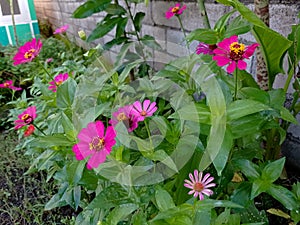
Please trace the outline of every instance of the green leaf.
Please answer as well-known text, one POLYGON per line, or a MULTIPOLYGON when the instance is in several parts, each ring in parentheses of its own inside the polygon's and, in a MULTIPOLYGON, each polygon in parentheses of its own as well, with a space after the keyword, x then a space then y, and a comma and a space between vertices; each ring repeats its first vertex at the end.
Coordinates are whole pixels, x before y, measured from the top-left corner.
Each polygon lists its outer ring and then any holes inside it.
POLYGON ((85 18, 91 16, 92 14, 100 12, 105 10, 110 4, 111 0, 87 0, 85 3, 80 6, 73 12, 72 16, 75 18, 85 18))
POLYGON ((111 31, 118 23, 123 22, 124 22, 124 18, 120 17, 111 17, 111 15, 107 15, 97 26, 92 32, 89 36, 87 40, 87 42, 90 42, 102 37, 111 31))
POLYGON ((219 39, 218 32, 210 29, 197 29, 193 31, 187 36, 187 40, 190 42, 194 40, 195 40, 209 44, 215 44, 217 43, 219 39))
POLYGON ((264 104, 260 102, 249 99, 245 99, 243 100, 238 100, 231 103, 227 108, 227 117, 228 121, 238 119, 245 116, 251 115, 251 114, 266 110, 271 110, 271 108, 267 105, 264 104))
POLYGON ((158 42, 157 42, 153 36, 147 35, 145 35, 140 39, 143 44, 148 47, 152 49, 159 50, 161 50, 162 49, 158 42))
POLYGON ((282 186, 272 184, 270 188, 267 191, 268 195, 269 194, 284 205, 287 209, 292 210, 300 209, 299 208, 299 204, 294 194, 290 191, 282 186))
MULTIPOLYGON (((124 34, 128 20, 128 19, 126 16, 125 18, 121 18, 123 19, 119 21, 116 28, 116 35, 115 33, 116 38, 125 38, 121 36, 124 36, 124 34)), ((126 39, 127 41, 127 38, 126 39)))
POLYGON ((68 80, 63 83, 59 86, 58 86, 56 94, 57 94, 56 99, 56 103, 58 108, 63 109, 71 108, 74 98, 77 85, 76 81, 74 79, 70 78, 68 80))
POLYGON ((201 201, 197 201, 195 205, 195 209, 200 211, 204 211, 212 209, 217 207, 234 208, 242 208, 244 207, 240 205, 230 201, 226 200, 219 200, 209 199, 205 199, 201 201))
POLYGON ((121 6, 117 4, 109 4, 108 7, 105 8, 105 10, 108 14, 117 15, 126 14, 126 10, 121 6))
POLYGON ((260 49, 261 49, 264 56, 268 72, 269 78, 269 87, 272 87, 275 79, 275 77, 278 73, 282 73, 284 72, 282 68, 283 58, 287 50, 292 44, 293 43, 278 33, 268 28, 264 27, 254 26, 253 29, 253 34, 260 45, 260 49))
POLYGON ((167 166, 171 169, 176 172, 178 172, 177 166, 176 165, 170 156, 163 150, 158 150, 156 151, 152 154, 148 156, 147 157, 153 160, 158 161, 159 161, 167 166))
POLYGON ((65 135, 66 134, 60 134, 59 133, 52 135, 40 136, 34 139, 30 144, 30 146, 34 147, 38 147, 45 148, 56 146, 70 146, 74 145, 74 142, 70 141, 65 135))
POLYGON ((70 141, 75 142, 77 141, 77 133, 75 128, 73 124, 67 115, 63 112, 62 111, 61 118, 61 122, 64 129, 64 134, 65 132, 66 136, 70 141))
POLYGON ((125 204, 118 206, 111 211, 107 217, 106 222, 110 225, 117 225, 119 221, 121 221, 123 220, 133 212, 138 209, 138 205, 134 204, 125 204))
POLYGON ((224 14, 223 16, 218 19, 214 27, 214 30, 219 31, 217 32, 221 32, 224 31, 228 21, 232 15, 235 11, 236 10, 233 10, 229 12, 224 14))
POLYGON ((298 123, 297 119, 293 116, 291 112, 283 106, 280 109, 280 116, 282 119, 295 124, 299 124, 298 123))
POLYGON ((272 183, 277 180, 280 176, 282 172, 284 166, 285 160, 285 158, 283 157, 273 162, 269 163, 263 168, 261 176, 262 179, 271 183, 272 183))
POLYGON ((240 16, 239 16, 235 18, 234 18, 227 27, 226 32, 225 30, 224 38, 226 38, 230 37, 234 35, 240 35, 249 32, 251 29, 251 24, 246 20, 240 16))
POLYGON ((165 211, 171 208, 175 207, 175 205, 172 198, 169 193, 165 190, 161 189, 157 189, 155 193, 155 200, 159 210, 161 211, 165 211))
POLYGON ((271 187, 272 183, 261 180, 262 179, 256 179, 258 180, 254 180, 252 187, 250 198, 250 199, 254 199, 256 197, 260 194, 267 191, 270 187, 271 187))
POLYGON ((133 21, 136 31, 140 32, 142 25, 142 21, 144 18, 146 14, 143 12, 140 12, 136 13, 136 14, 133 20, 133 21))
POLYGON ((244 174, 245 174, 248 179, 253 180, 257 179, 260 175, 259 173, 259 169, 257 165, 248 160, 240 159, 238 160, 236 160, 232 163, 244 174))
POLYGON ((269 105, 270 103, 270 97, 268 93, 267 92, 257 88, 251 87, 245 87, 239 90, 239 95, 240 95, 244 98, 249 99, 260 102, 264 104, 269 105))

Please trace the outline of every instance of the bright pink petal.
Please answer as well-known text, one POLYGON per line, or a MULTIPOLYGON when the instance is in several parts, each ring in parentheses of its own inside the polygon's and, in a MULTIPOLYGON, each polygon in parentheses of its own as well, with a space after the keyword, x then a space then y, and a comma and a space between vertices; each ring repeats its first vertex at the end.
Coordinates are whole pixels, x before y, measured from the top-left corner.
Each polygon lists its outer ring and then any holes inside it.
POLYGON ((165 14, 166 19, 169 19, 174 16, 174 13, 167 11, 165 14))
POLYGON ((242 60, 238 60, 237 65, 238 69, 243 70, 245 70, 247 67, 247 63, 242 60))
POLYGON ((133 103, 134 108, 139 112, 141 112, 143 110, 142 107, 141 102, 139 101, 137 101, 133 103))
POLYGON ((176 13, 180 15, 181 14, 182 14, 185 9, 186 11, 187 6, 186 5, 182 5, 184 6, 176 13))
POLYGON ((102 163, 106 160, 106 158, 107 152, 104 150, 101 151, 96 153, 91 156, 88 161, 87 166, 88 169, 96 168, 102 163))
POLYGON ((236 68, 236 63, 237 62, 233 61, 228 65, 227 70, 228 73, 233 73, 236 68))
POLYGON ((146 99, 148 100, 144 100, 143 105, 143 110, 147 111, 148 107, 150 104, 150 100, 146 99))
POLYGON ((258 43, 255 43, 253 44, 249 46, 248 46, 243 55, 244 58, 248 58, 253 55, 255 50, 259 45, 258 43))
POLYGON ((93 126, 93 128, 92 128, 91 127, 91 123, 92 124, 91 122, 88 126, 89 129, 95 129, 96 133, 98 137, 103 138, 104 136, 105 127, 102 121, 96 121, 93 126))
POLYGON ((228 62, 229 64, 231 60, 229 58, 217 55, 215 55, 214 57, 213 55, 213 60, 217 61, 217 65, 221 67, 228 64, 228 62))

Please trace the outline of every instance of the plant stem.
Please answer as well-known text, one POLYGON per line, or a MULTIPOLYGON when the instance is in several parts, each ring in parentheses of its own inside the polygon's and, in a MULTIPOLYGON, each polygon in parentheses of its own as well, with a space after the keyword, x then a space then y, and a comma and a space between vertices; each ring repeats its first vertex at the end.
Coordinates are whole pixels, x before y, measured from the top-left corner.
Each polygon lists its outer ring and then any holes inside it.
POLYGON ((51 79, 54 80, 54 79, 48 71, 42 64, 37 57, 36 60, 41 68, 42 68, 51 79))
POLYGON ((38 130, 45 136, 47 136, 38 126, 33 123, 32 123, 34 127, 38 130))
POLYGON ((234 88, 234 101, 236 101, 237 97, 237 91, 238 87, 237 89, 238 83, 238 69, 235 69, 234 74, 235 87, 234 88))
POLYGON ((197 0, 197 1, 199 8, 201 17, 203 21, 203 24, 204 28, 211 29, 211 28, 207 14, 206 8, 204 2, 206 1, 204 0, 197 0))
POLYGON ((179 22, 182 32, 183 32, 186 43, 186 46, 188 50, 189 53, 190 51, 189 42, 188 42, 184 27, 183 26, 182 21, 180 17, 180 15, 176 15, 177 18, 179 22))
POLYGON ((146 121, 144 119, 145 128, 146 128, 150 143, 150 148, 151 146, 152 151, 154 151, 153 143, 152 140, 150 130, 148 125, 146 121))

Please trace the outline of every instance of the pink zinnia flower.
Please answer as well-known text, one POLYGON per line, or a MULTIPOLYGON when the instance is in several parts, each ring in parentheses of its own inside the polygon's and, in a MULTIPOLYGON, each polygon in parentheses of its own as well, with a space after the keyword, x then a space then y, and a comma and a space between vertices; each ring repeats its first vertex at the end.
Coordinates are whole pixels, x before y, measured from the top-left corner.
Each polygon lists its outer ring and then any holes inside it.
POLYGON ((26 43, 18 49, 18 51, 14 57, 13 59, 14 61, 13 65, 17 65, 25 63, 30 62, 38 55, 42 47, 42 43, 40 40, 36 40, 35 37, 33 40, 26 43))
POLYGON ((120 122, 122 121, 124 123, 128 130, 128 132, 132 132, 134 130, 138 127, 138 117, 132 112, 133 106, 131 105, 127 105, 125 106, 120 108, 115 112, 112 115, 112 119, 108 122, 113 126, 114 126, 120 122))
POLYGON ((174 16, 176 16, 182 14, 182 12, 186 9, 186 5, 183 5, 181 9, 180 7, 180 3, 177 3, 174 7, 170 7, 168 11, 166 13, 165 11, 165 16, 168 20, 169 19, 174 16))
POLYGON ((37 116, 36 113, 36 107, 34 106, 30 106, 32 107, 28 107, 24 112, 19 115, 18 116, 19 119, 14 122, 15 124, 15 129, 19 129, 26 125, 31 124, 37 116))
POLYGON ((13 81, 12 80, 8 80, 8 81, 3 82, 5 83, 0 84, 0 88, 8 88, 12 90, 19 91, 17 90, 22 90, 22 88, 13 86, 12 83, 13 85, 13 81))
POLYGON ((236 68, 236 67, 241 70, 245 70, 247 66, 247 63, 242 60, 247 59, 251 56, 252 56, 255 50, 259 45, 258 43, 255 43, 249 46, 246 46, 243 44, 238 43, 238 36, 235 35, 225 39, 221 42, 217 44, 218 48, 217 48, 212 52, 216 55, 214 57, 213 55, 213 60, 217 61, 217 65, 221 67, 226 65, 229 64, 227 68, 227 72, 229 73, 233 73, 236 68))
POLYGON ((69 27, 68 23, 67 25, 65 25, 55 30, 56 31, 52 34, 58 34, 65 33, 69 27))
POLYGON ((79 143, 73 146, 73 151, 77 160, 82 160, 89 157, 87 164, 88 169, 96 168, 102 163, 106 160, 106 155, 110 154, 113 146, 117 142, 115 141, 116 133, 112 126, 107 126, 105 134, 105 128, 104 124, 100 121, 95 121, 97 122, 92 122, 87 125, 87 128, 83 128, 78 135, 79 143))
POLYGON ((27 137, 31 135, 34 131, 35 129, 34 125, 30 124, 26 130, 24 132, 24 136, 27 137))
POLYGON ((147 117, 148 117, 152 116, 155 111, 157 110, 156 103, 157 102, 152 102, 151 104, 150 100, 146 100, 143 102, 143 106, 142 103, 139 101, 135 101, 137 102, 133 103, 132 114, 134 114, 137 118, 138 121, 142 121, 147 117))
POLYGON ((56 76, 55 76, 53 81, 49 82, 50 86, 47 88, 50 90, 52 90, 52 92, 56 92, 57 91, 57 87, 63 83, 63 82, 67 80, 69 76, 68 77, 68 73, 64 73, 66 74, 59 74, 56 76))
POLYGON ((211 45, 204 43, 199 43, 196 49, 196 54, 207 54, 211 55, 215 54, 213 52, 213 50, 217 48, 217 46, 215 45, 211 45))
POLYGON ((190 194, 194 194, 192 195, 196 198, 198 195, 199 197, 199 199, 202 200, 204 199, 204 195, 209 196, 213 194, 213 191, 208 188, 213 187, 217 186, 216 185, 215 183, 211 183, 214 179, 214 177, 210 177, 210 173, 206 174, 202 179, 203 173, 204 172, 198 172, 198 170, 194 170, 194 177, 191 172, 189 175, 190 180, 185 180, 184 186, 192 190, 187 193, 190 194))

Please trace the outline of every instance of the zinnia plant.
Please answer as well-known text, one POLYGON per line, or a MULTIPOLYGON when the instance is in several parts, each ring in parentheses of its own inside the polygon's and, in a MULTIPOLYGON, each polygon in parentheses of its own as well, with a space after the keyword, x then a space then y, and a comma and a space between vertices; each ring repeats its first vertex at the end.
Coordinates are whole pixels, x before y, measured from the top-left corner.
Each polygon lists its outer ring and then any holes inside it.
POLYGON ((59 74, 56 76, 55 76, 53 81, 49 82, 50 86, 47 88, 53 92, 56 92, 57 91, 57 87, 63 83, 63 82, 67 80, 69 76, 68 73, 63 73, 65 74, 59 74))
POLYGON ((202 200, 204 199, 204 195, 209 196, 211 196, 213 193, 214 192, 210 189, 208 188, 214 187, 217 185, 216 184, 211 182, 215 179, 214 178, 213 176, 212 178, 208 172, 203 178, 203 173, 202 171, 194 170, 194 176, 191 172, 189 175, 190 180, 185 180, 184 186, 192 190, 187 193, 190 194, 194 194, 193 195, 196 199, 197 195, 201 201, 202 200))
POLYGON ((229 73, 233 73, 236 68, 236 67, 241 70, 245 70, 247 66, 247 64, 244 60, 244 59, 248 59, 251 55, 252 56, 255 50, 259 45, 258 43, 255 43, 249 46, 245 46, 244 44, 238 43, 238 36, 234 35, 229 38, 227 38, 217 44, 218 47, 212 52, 216 55, 214 57, 213 55, 213 60, 217 61, 217 65, 221 67, 226 65, 228 64, 227 68, 227 72, 229 73))
POLYGON ((8 80, 8 81, 3 82, 5 83, 0 84, 0 88, 9 88, 9 89, 17 91, 22 90, 22 88, 13 86, 13 81, 12 80, 8 80))
POLYGON ((157 102, 152 102, 151 104, 151 101, 147 99, 142 104, 140 101, 136 101, 133 105, 132 112, 136 117, 137 115, 137 120, 140 121, 144 121, 145 118, 148 117, 152 116, 155 111, 157 110, 156 103, 157 102))
POLYGON ((18 51, 13 58, 14 62, 13 63, 13 65, 25 64, 24 63, 30 62, 37 57, 40 52, 42 47, 42 42, 38 39, 37 41, 35 38, 31 41, 27 42, 22 46, 18 49, 18 51))
POLYGON ((113 127, 109 125, 106 129, 102 121, 98 121, 94 122, 90 122, 87 126, 87 128, 83 128, 78 135, 79 142, 73 146, 73 151, 77 160, 82 160, 89 157, 87 164, 88 169, 96 168, 102 163, 106 160, 106 156, 111 152, 113 146, 115 145, 116 141, 115 142, 116 133, 113 127))
POLYGON ((18 116, 18 120, 15 121, 15 129, 19 129, 26 125, 31 124, 32 124, 35 118, 37 117, 36 112, 36 107, 34 106, 30 106, 32 107, 28 107, 24 112, 19 115, 18 116))
POLYGON ((174 16, 176 16, 182 14, 185 9, 186 11, 186 5, 183 5, 180 9, 180 3, 177 3, 174 7, 170 7, 168 11, 165 13, 165 17, 168 19, 169 19, 174 16))

